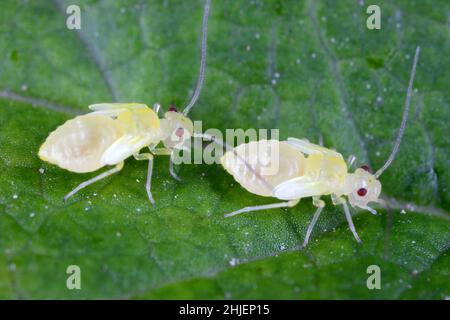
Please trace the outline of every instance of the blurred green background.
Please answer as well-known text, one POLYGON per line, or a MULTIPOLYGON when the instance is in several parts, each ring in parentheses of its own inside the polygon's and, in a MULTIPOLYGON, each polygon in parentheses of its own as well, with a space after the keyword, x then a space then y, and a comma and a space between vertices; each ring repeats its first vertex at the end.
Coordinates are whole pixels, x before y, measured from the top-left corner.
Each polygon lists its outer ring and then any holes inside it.
POLYGON ((247 206, 274 202, 245 192, 219 165, 184 165, 180 167, 181 184, 169 176, 167 156, 156 158, 152 190, 158 205, 150 206, 144 188, 147 164, 129 159, 123 171, 81 192, 65 205, 61 198, 79 183, 99 173, 77 175, 40 161, 35 154, 48 133, 76 114, 87 112, 87 105, 98 102, 119 101, 186 105, 192 92, 198 73, 201 16, 204 1, 93 1, 22 1, 4 0, 0 14, 0 235, 0 299, 159 298, 286 299, 442 299, 450 297, 449 256, 450 165, 449 58, 449 1, 313 1, 213 0, 208 33, 208 67, 204 89, 191 118, 203 121, 203 128, 279 128, 281 137, 304 137, 336 149, 346 157, 355 153, 358 162, 378 169, 389 155, 401 117, 403 101, 415 47, 422 46, 409 122, 399 156, 382 178, 383 194, 392 210, 380 209, 378 217, 360 210, 353 219, 364 245, 359 246, 348 229, 342 209, 328 206, 320 218, 308 249, 299 250, 314 209, 309 198, 290 210, 274 210, 224 219, 222 214, 247 206), (66 6, 77 3, 81 9, 82 30, 76 31, 66 29, 66 6), (80 266, 82 290, 66 289, 66 266, 74 264, 80 266), (381 9, 381 30, 366 29, 367 5, 376 3, 381 9), (366 289, 367 268, 372 263, 381 267, 381 290, 366 289))

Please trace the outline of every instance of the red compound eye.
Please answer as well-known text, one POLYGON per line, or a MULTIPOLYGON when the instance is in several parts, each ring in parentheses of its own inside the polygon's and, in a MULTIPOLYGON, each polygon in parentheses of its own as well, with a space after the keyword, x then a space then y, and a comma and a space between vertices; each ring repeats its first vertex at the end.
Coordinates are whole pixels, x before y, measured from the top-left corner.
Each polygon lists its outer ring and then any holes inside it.
POLYGON ((361 188, 357 190, 357 194, 362 197, 366 195, 367 193, 367 189, 365 188, 361 188))
POLYGON ((177 108, 175 106, 171 105, 170 105, 168 109, 168 111, 177 112, 178 112, 177 108))
POLYGON ((360 168, 370 173, 371 171, 369 167, 370 166, 364 165, 363 164, 360 168))
POLYGON ((177 129, 176 129, 175 133, 177 137, 181 137, 180 138, 182 137, 184 133, 184 129, 181 127, 177 129))

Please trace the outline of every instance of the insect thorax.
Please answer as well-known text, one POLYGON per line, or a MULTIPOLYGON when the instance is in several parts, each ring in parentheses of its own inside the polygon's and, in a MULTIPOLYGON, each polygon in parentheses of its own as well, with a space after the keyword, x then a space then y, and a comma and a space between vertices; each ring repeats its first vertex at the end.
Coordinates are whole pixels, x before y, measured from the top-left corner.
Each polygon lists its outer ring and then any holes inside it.
POLYGON ((348 172, 347 166, 341 155, 341 154, 333 152, 328 154, 318 153, 312 153, 306 158, 305 165, 305 170, 304 174, 314 181, 320 182, 328 186, 329 192, 327 193, 335 193, 339 194, 344 186, 348 172))
POLYGON ((152 134, 156 136, 160 128, 160 121, 158 117, 154 111, 148 108, 143 108, 141 109, 129 110, 119 113, 117 119, 122 125, 127 133, 138 136, 142 136, 152 134))

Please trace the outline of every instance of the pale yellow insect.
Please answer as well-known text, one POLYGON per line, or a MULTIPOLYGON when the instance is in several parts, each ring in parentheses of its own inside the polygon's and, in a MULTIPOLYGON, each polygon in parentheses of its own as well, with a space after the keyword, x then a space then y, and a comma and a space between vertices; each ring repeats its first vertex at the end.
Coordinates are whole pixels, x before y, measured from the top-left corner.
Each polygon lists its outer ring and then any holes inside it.
POLYGON ((64 197, 65 200, 72 196, 81 189, 122 169, 124 164, 124 160, 131 156, 138 160, 148 160, 148 170, 146 188, 149 199, 153 205, 154 201, 151 191, 151 181, 154 155, 170 155, 170 173, 175 179, 179 180, 173 169, 173 156, 175 151, 186 148, 184 143, 193 135, 193 124, 187 115, 196 102, 200 94, 204 78, 206 66, 206 39, 210 0, 206 0, 203 13, 200 73, 194 93, 189 103, 185 108, 183 113, 179 113, 173 108, 166 112, 163 119, 159 119, 158 114, 160 106, 157 102, 152 109, 143 104, 137 103, 101 103, 88 106, 93 112, 69 120, 52 132, 40 148, 38 154, 41 159, 73 172, 81 173, 92 172, 106 166, 115 166, 115 167, 89 180, 82 183, 64 197), (150 150, 146 153, 139 153, 145 146, 150 150), (157 147, 162 143, 164 147, 157 147))
POLYGON ((242 186, 250 192, 257 195, 277 198, 286 202, 243 208, 225 215, 227 217, 246 212, 285 207, 294 207, 302 198, 311 197, 317 209, 307 230, 303 245, 306 246, 313 229, 325 204, 319 197, 326 195, 330 195, 334 205, 342 205, 351 231, 357 241, 361 241, 355 229, 347 203, 347 199, 351 206, 368 210, 376 215, 376 211, 368 206, 368 202, 380 202, 379 196, 381 191, 381 184, 378 179, 382 173, 392 162, 398 151, 405 128, 412 93, 412 89, 419 53, 419 46, 416 51, 409 82, 401 125, 391 154, 385 164, 374 174, 370 173, 367 166, 360 167, 353 173, 349 173, 347 165, 340 153, 306 141, 288 137, 287 141, 267 140, 255 141, 240 145, 233 149, 226 152, 221 160, 223 166, 235 179, 242 186), (274 174, 265 174, 264 169, 270 166, 273 161, 278 161, 279 170, 274 174), (278 150, 277 154, 272 150, 278 150))

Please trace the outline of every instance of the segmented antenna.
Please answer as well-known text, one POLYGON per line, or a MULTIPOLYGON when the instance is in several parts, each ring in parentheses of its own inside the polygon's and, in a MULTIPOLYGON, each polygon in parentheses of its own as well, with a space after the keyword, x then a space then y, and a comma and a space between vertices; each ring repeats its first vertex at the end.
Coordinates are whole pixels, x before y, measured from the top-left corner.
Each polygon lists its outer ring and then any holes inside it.
POLYGON ((196 87, 194 92, 189 103, 183 111, 183 115, 187 115, 194 105, 198 99, 203 85, 205 74, 206 64, 207 42, 207 29, 209 13, 210 4, 211 0, 207 0, 204 6, 204 10, 202 22, 202 29, 201 52, 201 58, 199 76, 197 80, 196 87))
POLYGON ((390 166, 399 150, 401 142, 406 126, 410 105, 411 95, 412 97, 413 84, 420 51, 420 47, 417 47, 415 53, 414 59, 409 81, 405 102, 402 119, 401 125, 398 132, 393 149, 389 157, 383 166, 375 173, 375 177, 377 178, 390 166))

